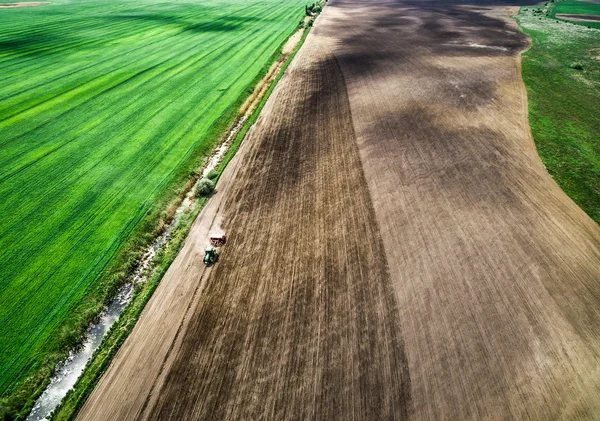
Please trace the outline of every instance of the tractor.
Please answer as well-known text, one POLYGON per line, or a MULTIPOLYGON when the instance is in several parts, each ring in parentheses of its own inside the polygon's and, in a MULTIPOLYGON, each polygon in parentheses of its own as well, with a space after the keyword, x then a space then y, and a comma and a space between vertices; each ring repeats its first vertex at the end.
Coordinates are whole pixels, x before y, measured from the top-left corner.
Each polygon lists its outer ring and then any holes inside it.
POLYGON ((215 263, 218 259, 218 247, 224 246, 226 242, 226 237, 224 233, 217 234, 212 234, 209 238, 211 245, 205 249, 204 264, 208 266, 215 263))
POLYGON ((208 266, 215 263, 218 259, 218 255, 215 248, 213 247, 208 247, 205 249, 204 264, 208 266))

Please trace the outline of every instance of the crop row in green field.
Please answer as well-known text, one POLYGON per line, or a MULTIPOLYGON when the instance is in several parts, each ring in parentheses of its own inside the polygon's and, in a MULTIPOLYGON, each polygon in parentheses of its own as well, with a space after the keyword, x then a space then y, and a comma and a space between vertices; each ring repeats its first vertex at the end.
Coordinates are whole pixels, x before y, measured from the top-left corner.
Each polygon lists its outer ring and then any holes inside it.
MULTIPOLYGON (((596 221, 600 223, 600 126, 599 102, 600 94, 600 30, 556 20, 543 14, 541 7, 522 8, 517 18, 521 30, 532 38, 531 48, 523 54, 522 65, 523 78, 528 92, 530 124, 538 152, 548 171, 565 192, 587 213, 596 221)), ((578 10, 582 2, 564 1, 555 5, 563 13, 572 13, 564 10, 578 10)))
POLYGON ((0 195, 0 394, 6 394, 40 362, 46 349, 60 340, 59 329, 92 290, 95 282, 127 239, 165 196, 173 195, 173 183, 185 176, 198 157, 209 152, 215 141, 215 129, 223 128, 235 115, 240 99, 284 39, 294 30, 305 10, 303 0, 246 0, 162 2, 150 0, 90 0, 75 2, 60 0, 47 6, 0 10, 0 195))

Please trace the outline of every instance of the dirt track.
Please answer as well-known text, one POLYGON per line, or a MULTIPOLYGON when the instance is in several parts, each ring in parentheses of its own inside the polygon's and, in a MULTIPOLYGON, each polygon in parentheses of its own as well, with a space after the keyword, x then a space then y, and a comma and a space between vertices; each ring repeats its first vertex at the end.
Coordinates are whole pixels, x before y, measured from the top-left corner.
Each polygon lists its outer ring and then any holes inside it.
POLYGON ((600 16, 598 15, 575 14, 556 14, 555 16, 556 18, 568 20, 580 22, 600 22, 600 16))
POLYGON ((0 9, 11 9, 25 7, 33 7, 46 5, 51 3, 47 2, 17 2, 15 3, 0 3, 0 9))
POLYGON ((436 2, 359 2, 331 0, 219 185, 217 194, 196 222, 180 256, 172 266, 133 332, 79 416, 84 420, 163 419, 415 419, 591 419, 600 415, 600 229, 557 188, 540 163, 529 134, 525 93, 520 76, 518 55, 527 44, 508 19, 505 5, 482 7, 436 2), (213 221, 220 217, 230 239, 217 266, 207 271, 201 266, 202 249, 213 221))

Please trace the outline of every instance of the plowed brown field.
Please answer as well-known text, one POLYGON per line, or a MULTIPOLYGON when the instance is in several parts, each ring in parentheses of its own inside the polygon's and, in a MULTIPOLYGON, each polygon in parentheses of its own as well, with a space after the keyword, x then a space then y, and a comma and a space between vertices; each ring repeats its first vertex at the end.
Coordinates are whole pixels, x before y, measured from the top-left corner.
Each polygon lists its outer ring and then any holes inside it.
POLYGON ((558 188, 539 161, 528 129, 526 94, 520 76, 519 55, 528 43, 509 20, 507 7, 489 2, 479 6, 439 2, 331 0, 218 186, 218 192, 198 218, 185 245, 131 335, 79 415, 83 420, 164 419, 266 420, 297 419, 347 420, 592 419, 600 417, 600 228, 558 188), (202 250, 210 230, 217 221, 229 237, 218 264, 209 270, 202 267, 202 250))

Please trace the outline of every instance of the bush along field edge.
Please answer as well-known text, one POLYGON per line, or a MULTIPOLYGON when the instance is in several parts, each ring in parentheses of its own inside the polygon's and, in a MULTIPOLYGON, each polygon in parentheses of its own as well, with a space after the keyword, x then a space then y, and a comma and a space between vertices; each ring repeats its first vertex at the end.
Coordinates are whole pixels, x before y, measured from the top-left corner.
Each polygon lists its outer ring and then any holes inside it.
MULTIPOLYGON (((74 386, 51 415, 51 420, 73 420, 110 364, 113 357, 133 329, 146 304, 150 299, 157 286, 182 247, 192 224, 209 198, 210 193, 206 195, 200 194, 192 208, 184 213, 171 233, 169 240, 159 251, 152 261, 150 273, 145 283, 136 284, 132 299, 119 318, 106 335, 88 362, 82 374, 74 386)), ((258 104, 240 128, 216 169, 209 173, 208 178, 216 184, 220 176, 238 149, 246 134, 256 120, 271 93, 287 68, 308 34, 310 27, 305 24, 302 36, 292 52, 287 58, 258 104)), ((284 42, 261 74, 260 81, 272 64, 280 57, 284 42)), ((186 186, 187 191, 195 186, 198 179, 199 172, 194 174, 186 186)))
MULTIPOLYGON (((166 190, 167 194, 152 207, 130 233, 119 249, 114 252, 111 262, 92 285, 91 290, 74 311, 68 322, 62 326, 54 343, 48 347, 45 358, 32 370, 33 374, 18 383, 7 395, 0 398, 0 420, 24 420, 38 398, 49 384, 58 363, 66 359, 70 352, 82 344, 91 325, 98 321, 103 309, 114 298, 121 287, 129 282, 139 266, 145 250, 154 243, 174 217, 175 212, 188 193, 196 184, 201 173, 198 169, 203 167, 208 157, 200 150, 193 154, 188 164, 183 166, 175 180, 166 190)), ((206 201, 208 197, 199 197, 191 209, 183 214, 170 234, 168 242, 154 257, 149 268, 146 282, 135 285, 132 299, 94 353, 76 384, 53 413, 52 419, 73 419, 115 354, 134 326, 136 321, 161 279, 181 248, 192 223, 206 201)), ((212 127, 207 137, 214 139, 213 145, 218 145, 234 122, 238 121, 241 108, 254 91, 254 87, 263 79, 271 67, 282 55, 283 47, 298 28, 294 28, 243 93, 227 110, 212 127)), ((266 100, 283 73, 304 41, 315 16, 311 15, 311 25, 302 20, 299 26, 304 31, 300 40, 281 68, 260 102, 238 132, 231 146, 211 176, 215 183, 239 146, 243 137, 255 121, 266 100)))

